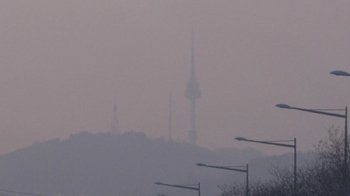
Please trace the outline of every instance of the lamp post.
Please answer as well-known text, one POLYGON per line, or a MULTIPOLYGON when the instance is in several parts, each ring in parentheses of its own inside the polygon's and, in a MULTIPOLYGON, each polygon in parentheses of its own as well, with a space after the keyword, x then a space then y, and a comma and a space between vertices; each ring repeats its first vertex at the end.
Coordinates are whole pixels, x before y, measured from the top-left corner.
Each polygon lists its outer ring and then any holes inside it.
MULTIPOLYGON (((348 150, 347 152, 348 146, 347 148, 348 144, 347 123, 347 107, 346 107, 343 109, 307 109, 295 107, 290 106, 286 104, 277 104, 276 106, 280 108, 288 109, 292 109, 306 112, 315 113, 330 116, 341 118, 345 119, 344 134, 344 151, 343 180, 343 188, 346 188, 347 191, 347 156, 348 150), (327 111, 343 111, 344 113, 345 114, 340 114, 329 112, 327 111)), ((345 75, 349 73, 341 71, 337 70, 339 71, 334 71, 330 73, 340 75, 345 75)))
POLYGON ((240 169, 236 167, 245 167, 243 166, 219 166, 209 165, 202 163, 198 163, 195 165, 202 167, 206 167, 219 169, 235 171, 239 172, 243 172, 246 173, 246 196, 250 195, 249 194, 249 173, 248 164, 245 165, 246 169, 240 169))
POLYGON ((195 190, 198 191, 198 196, 200 196, 200 183, 197 184, 197 186, 181 185, 178 185, 170 184, 159 182, 155 182, 156 185, 160 185, 173 187, 185 189, 195 190))
POLYGON ((297 196, 296 186, 297 182, 297 161, 296 142, 296 138, 294 138, 294 140, 289 140, 271 141, 267 141, 253 140, 242 137, 236 137, 235 139, 239 141, 251 142, 264 144, 278 146, 285 147, 294 148, 294 178, 293 191, 293 195, 296 196, 297 196), (287 144, 284 142, 291 142, 293 141, 295 143, 293 144, 287 144), (283 142, 285 143, 282 143, 283 142))

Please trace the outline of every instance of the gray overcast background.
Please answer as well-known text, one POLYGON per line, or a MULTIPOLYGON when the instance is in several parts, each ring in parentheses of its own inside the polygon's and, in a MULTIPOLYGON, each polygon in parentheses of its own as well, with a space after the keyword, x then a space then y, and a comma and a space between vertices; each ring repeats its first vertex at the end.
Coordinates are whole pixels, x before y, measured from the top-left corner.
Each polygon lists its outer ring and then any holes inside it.
POLYGON ((0 4, 0 134, 0 154, 6 153, 34 142, 55 138, 66 138, 72 133, 87 131, 95 133, 110 131, 114 100, 116 98, 120 128, 122 132, 133 130, 143 132, 152 137, 168 137, 168 98, 171 91, 173 102, 173 139, 186 142, 189 128, 189 101, 183 96, 190 69, 192 26, 195 33, 195 52, 197 76, 203 96, 197 101, 198 145, 210 148, 253 146, 268 154, 288 152, 289 150, 234 141, 233 137, 242 136, 265 140, 297 138, 299 150, 310 150, 318 141, 326 136, 327 130, 332 125, 343 128, 344 120, 315 114, 277 109, 274 104, 285 103, 306 108, 343 108, 350 105, 350 78, 333 76, 328 73, 336 69, 350 71, 350 0, 295 0, 291 1, 269 0, 244 1, 208 0, 107 0, 103 1, 87 0, 61 0, 57 1, 37 0, 2 0, 0 4))

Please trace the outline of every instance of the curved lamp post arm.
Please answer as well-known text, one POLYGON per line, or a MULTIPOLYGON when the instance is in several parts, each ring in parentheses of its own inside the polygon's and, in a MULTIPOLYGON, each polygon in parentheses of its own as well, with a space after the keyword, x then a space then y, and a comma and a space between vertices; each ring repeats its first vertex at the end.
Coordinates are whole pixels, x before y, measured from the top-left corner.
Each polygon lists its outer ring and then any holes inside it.
MULTIPOLYGON (((307 112, 320 114, 325 115, 337 117, 341 118, 345 118, 348 116, 346 115, 338 114, 329 112, 321 111, 323 110, 307 109, 295 107, 292 107, 286 104, 277 104, 276 107, 277 107, 285 109, 291 109, 307 112)), ((347 109, 338 109, 344 111, 347 109)))
POLYGON ((197 163, 196 165, 198 166, 202 166, 212 168, 227 170, 235 171, 240 172, 245 172, 245 173, 249 171, 247 169, 243 170, 245 169, 239 169, 231 167, 217 166, 209 165, 201 163, 197 163))
MULTIPOLYGON (((276 142, 264 141, 252 140, 248 139, 244 141, 251 142, 265 144, 269 145, 280 146, 285 147, 294 148, 296 147, 295 143, 294 145, 289 144, 285 144, 276 142)), ((288 141, 292 141, 294 140, 290 140, 288 141)))
POLYGON ((307 109, 292 107, 294 108, 290 108, 293 109, 303 111, 308 112, 321 114, 331 116, 342 118, 346 118, 346 115, 344 115, 333 113, 321 111, 317 110, 307 109))
POLYGON ((198 191, 198 196, 200 196, 200 183, 198 183, 197 187, 189 186, 178 185, 170 184, 159 182, 155 182, 156 185, 160 185, 172 187, 186 189, 194 190, 198 191))

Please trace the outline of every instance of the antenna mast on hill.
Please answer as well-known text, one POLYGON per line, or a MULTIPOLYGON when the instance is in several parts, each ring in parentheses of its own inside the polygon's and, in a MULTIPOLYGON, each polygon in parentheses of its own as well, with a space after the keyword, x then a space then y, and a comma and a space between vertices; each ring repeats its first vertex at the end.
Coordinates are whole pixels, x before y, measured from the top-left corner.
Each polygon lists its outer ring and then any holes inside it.
POLYGON ((169 140, 172 140, 172 105, 171 92, 169 95, 169 120, 168 124, 169 136, 169 140))
POLYGON ((112 124, 112 133, 115 134, 119 134, 120 132, 119 128, 119 124, 117 116, 117 111, 116 98, 114 97, 113 115, 112 124))

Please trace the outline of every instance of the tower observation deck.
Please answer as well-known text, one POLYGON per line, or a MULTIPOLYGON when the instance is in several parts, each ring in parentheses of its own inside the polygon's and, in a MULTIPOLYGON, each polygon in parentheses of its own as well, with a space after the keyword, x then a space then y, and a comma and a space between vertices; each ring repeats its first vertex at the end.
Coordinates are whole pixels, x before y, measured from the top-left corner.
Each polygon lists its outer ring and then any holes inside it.
POLYGON ((195 70, 194 46, 194 34, 192 30, 192 38, 191 59, 191 67, 190 76, 187 83, 185 93, 185 97, 190 100, 190 117, 191 129, 190 129, 188 137, 190 142, 191 143, 195 145, 196 143, 197 138, 196 121, 196 100, 200 98, 201 96, 201 92, 199 88, 199 84, 196 77, 195 70))

